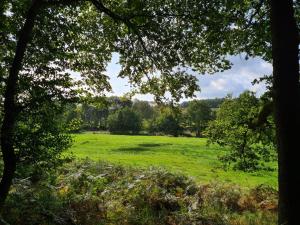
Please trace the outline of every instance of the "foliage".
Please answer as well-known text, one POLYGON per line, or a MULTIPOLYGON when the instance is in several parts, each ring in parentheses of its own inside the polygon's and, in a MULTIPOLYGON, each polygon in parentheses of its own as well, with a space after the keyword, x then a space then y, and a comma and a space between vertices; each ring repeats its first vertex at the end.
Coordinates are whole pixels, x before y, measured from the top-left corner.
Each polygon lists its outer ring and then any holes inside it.
POLYGON ((132 109, 138 113, 142 119, 147 120, 152 119, 155 115, 155 111, 154 107, 150 105, 148 101, 143 101, 137 100, 133 102, 133 104, 132 109))
POLYGON ((154 118, 151 122, 149 129, 150 134, 151 133, 160 133, 172 135, 176 137, 182 133, 183 129, 183 128, 180 123, 180 115, 180 111, 176 110, 175 112, 172 108, 165 107, 157 118, 154 118))
POLYGON ((63 112, 61 120, 65 123, 68 128, 68 131, 71 132, 79 132, 81 128, 83 122, 81 118, 81 110, 77 105, 73 103, 74 104, 66 104, 64 112, 63 112))
POLYGON ((16 179, 11 193, 4 209, 4 219, 11 224, 20 225, 45 224, 52 225, 56 224, 65 225, 123 224, 134 225, 166 225, 200 224, 223 225, 235 224, 244 225, 267 225, 276 224, 277 198, 277 192, 273 189, 266 186, 259 186, 249 191, 243 191, 237 186, 226 185, 219 183, 214 183, 203 185, 198 185, 193 181, 180 174, 173 174, 161 169, 152 168, 145 170, 126 168, 102 162, 83 161, 66 164, 56 172, 45 174, 41 179, 34 183, 30 179, 16 179))
POLYGON ((142 124, 140 116, 135 112, 131 109, 126 107, 127 108, 120 109, 115 112, 108 117, 108 129, 111 133, 124 134, 137 134, 141 129, 142 124))
POLYGON ((212 119, 212 112, 208 105, 204 102, 200 100, 201 101, 194 100, 189 103, 186 113, 188 118, 188 122, 189 126, 192 131, 196 132, 196 136, 199 137, 202 135, 202 131, 206 128, 208 121, 212 119))
POLYGON ((273 120, 271 116, 269 116, 266 122, 260 125, 257 120, 261 109, 264 103, 258 100, 252 92, 243 92, 238 98, 234 99, 230 96, 224 101, 217 112, 216 119, 210 123, 205 133, 209 139, 209 143, 216 143, 222 146, 228 146, 230 152, 221 157, 221 159, 225 165, 233 164, 234 168, 246 171, 257 170, 257 169, 266 168, 263 162, 267 162, 274 159, 275 151, 275 130, 273 120))
POLYGON ((109 110, 107 105, 95 106, 91 104, 89 104, 83 103, 80 108, 81 108, 82 112, 81 115, 81 119, 83 122, 81 129, 88 130, 98 130, 103 129, 104 131, 107 127, 107 119, 109 114, 109 110))
MULTIPOLYGON (((209 108, 214 109, 219 108, 219 107, 224 100, 224 98, 216 98, 212 99, 201 99, 201 102, 204 102, 207 106, 208 104, 209 108)), ((191 101, 185 101, 180 104, 180 106, 183 108, 187 108, 189 105, 191 101)))
POLYGON ((111 111, 115 111, 119 109, 126 108, 126 107, 131 108, 133 104, 131 100, 132 99, 130 99, 125 96, 119 96, 121 97, 116 96, 112 96, 107 98, 108 106, 109 106, 111 111))
MULTIPOLYGON (((19 113, 15 127, 14 142, 15 150, 18 163, 18 172, 21 172, 23 165, 30 165, 34 167, 40 167, 45 169, 59 165, 61 163, 62 159, 61 155, 63 151, 70 147, 72 142, 71 137, 68 133, 69 129, 68 124, 61 120, 63 112, 67 109, 65 107, 67 103, 75 101, 77 99, 75 93, 71 91, 66 93, 61 92, 62 88, 69 89, 69 82, 68 77, 64 78, 58 78, 54 81, 50 79, 51 74, 45 73, 45 77, 41 76, 40 78, 46 81, 36 81, 33 77, 24 75, 19 84, 20 97, 18 97, 18 107, 19 113), (52 89, 50 95, 47 88, 52 89)), ((1 115, 3 109, 1 107, 1 115)))
POLYGON ((108 123, 107 125, 108 116, 113 113, 120 109, 127 107, 131 107, 132 103, 130 99, 124 97, 110 96, 112 97, 94 96, 86 96, 75 103, 69 104, 67 106, 62 119, 64 121, 67 123, 71 132, 87 131, 106 130, 108 129, 108 123))
POLYGON ((27 165, 47 169, 50 167, 54 167, 60 164, 62 160, 62 152, 70 147, 72 142, 71 136, 68 133, 68 129, 65 123, 61 119, 60 114, 64 111, 64 106, 57 102, 50 103, 46 102, 42 103, 40 102, 41 105, 37 108, 31 108, 31 111, 24 111, 19 115, 14 142, 16 146, 16 152, 19 164, 19 169, 22 170, 22 166, 27 165))
POLYGON ((220 100, 209 99, 200 101, 196 100, 185 103, 189 106, 179 105, 173 113, 168 105, 156 104, 152 102, 136 100, 131 101, 129 98, 113 96, 111 97, 102 97, 101 99, 93 97, 89 100, 81 101, 83 103, 72 104, 68 104, 64 113, 63 119, 68 124, 70 132, 87 131, 91 131, 108 130, 108 117, 117 111, 125 108, 129 108, 137 114, 138 114, 142 121, 142 130, 149 133, 160 133, 165 134, 178 135, 185 131, 185 133, 197 131, 197 134, 205 128, 208 121, 212 119, 212 113, 211 109, 206 102, 207 102, 211 105, 216 105, 220 100), (157 124, 162 123, 164 118, 168 117, 167 126, 157 124), (174 133, 176 128, 178 129, 178 134, 174 133), (172 132, 166 130, 174 130, 172 132))

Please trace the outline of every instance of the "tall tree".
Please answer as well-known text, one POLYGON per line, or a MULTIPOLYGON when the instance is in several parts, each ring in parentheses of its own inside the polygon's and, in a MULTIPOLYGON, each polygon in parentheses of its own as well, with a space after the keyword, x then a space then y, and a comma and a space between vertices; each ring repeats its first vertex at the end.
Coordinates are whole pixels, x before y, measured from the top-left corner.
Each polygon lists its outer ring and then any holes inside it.
POLYGON ((299 135, 298 131, 300 126, 300 101, 299 66, 299 46, 300 42, 299 29, 296 22, 293 0, 271 0, 270 5, 271 11, 270 15, 271 21, 272 45, 273 73, 274 96, 275 110, 275 116, 277 135, 279 177, 279 224, 295 225, 299 223, 299 219, 297 214, 297 210, 300 199, 297 186, 300 182, 300 176, 295 172, 299 170, 299 154, 298 149, 299 143, 298 139, 299 135))
POLYGON ((1 130, 1 148, 4 165, 3 173, 0 185, 0 209, 3 204, 7 196, 16 168, 16 155, 14 149, 14 128, 16 120, 18 108, 17 107, 15 101, 17 90, 17 85, 19 72, 22 66, 22 62, 26 49, 34 24, 38 11, 41 6, 41 1, 34 0, 31 6, 28 11, 25 23, 22 28, 20 32, 20 37, 17 44, 16 49, 15 55, 11 66, 9 71, 9 75, 6 81, 6 86, 4 96, 5 97, 4 104, 4 113, 2 125, 1 130))

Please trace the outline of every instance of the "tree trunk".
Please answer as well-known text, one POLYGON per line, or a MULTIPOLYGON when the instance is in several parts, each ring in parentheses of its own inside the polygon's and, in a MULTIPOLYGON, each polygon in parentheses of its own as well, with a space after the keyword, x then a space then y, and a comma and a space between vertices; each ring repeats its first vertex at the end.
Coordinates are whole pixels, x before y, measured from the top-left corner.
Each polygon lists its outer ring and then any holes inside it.
POLYGON ((276 131, 277 135, 278 155, 279 179, 279 219, 278 223, 281 225, 295 225, 299 224, 299 216, 296 211, 299 205, 300 200, 299 189, 300 180, 299 169, 299 140, 300 118, 299 67, 299 51, 298 47, 299 43, 299 36, 293 10, 293 0, 271 0, 271 21, 272 43, 273 71, 274 92, 275 114, 276 131))
POLYGON ((41 5, 41 0, 33 0, 26 16, 26 20, 24 25, 20 32, 19 37, 16 48, 15 55, 11 67, 9 71, 9 75, 6 82, 6 89, 4 95, 4 113, 2 125, 1 130, 1 149, 3 158, 4 166, 2 177, 0 184, 0 211, 2 208, 9 191, 16 168, 16 162, 17 164, 16 156, 14 150, 14 128, 16 121, 17 115, 16 94, 18 79, 19 72, 22 66, 22 61, 24 57, 25 52, 34 24, 35 19, 38 11, 41 5))
POLYGON ((196 133, 196 137, 200 138, 201 136, 201 132, 199 128, 197 128, 196 133))

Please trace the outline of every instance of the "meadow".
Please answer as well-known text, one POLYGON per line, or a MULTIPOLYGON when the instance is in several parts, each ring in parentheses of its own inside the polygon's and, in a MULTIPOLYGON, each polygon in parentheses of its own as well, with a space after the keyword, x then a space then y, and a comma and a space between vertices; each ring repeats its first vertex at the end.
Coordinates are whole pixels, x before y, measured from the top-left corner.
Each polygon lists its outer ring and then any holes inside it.
POLYGON ((105 161, 130 167, 146 168, 153 167, 160 167, 175 173, 181 173, 193 178, 198 183, 207 183, 217 181, 223 183, 231 183, 239 185, 244 188, 251 188, 259 185, 264 184, 277 188, 277 171, 261 171, 249 173, 239 171, 235 171, 231 169, 224 170, 217 157, 225 153, 226 149, 216 145, 207 146, 205 138, 179 137, 157 136, 140 136, 118 135, 112 135, 100 133, 89 133, 74 134, 74 142, 69 151, 77 158, 88 158, 97 161, 105 161))

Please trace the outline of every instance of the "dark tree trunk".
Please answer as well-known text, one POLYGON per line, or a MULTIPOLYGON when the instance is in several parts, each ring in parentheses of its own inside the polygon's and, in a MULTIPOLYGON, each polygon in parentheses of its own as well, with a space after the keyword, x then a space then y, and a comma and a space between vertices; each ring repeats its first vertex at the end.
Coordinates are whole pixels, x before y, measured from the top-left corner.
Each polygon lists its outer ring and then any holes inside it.
POLYGON ((33 28, 35 19, 38 11, 41 5, 41 0, 33 0, 26 16, 26 20, 24 25, 20 32, 18 40, 14 58, 11 67, 9 71, 9 75, 6 84, 6 89, 4 95, 4 113, 2 125, 1 130, 1 149, 3 158, 4 166, 2 177, 0 184, 0 211, 2 208, 9 191, 16 168, 16 162, 17 164, 16 156, 14 150, 14 145, 13 141, 14 137, 14 128, 18 112, 17 113, 16 98, 16 94, 18 78, 19 71, 21 70, 23 57, 33 28))
POLYGON ((299 36, 293 10, 293 0, 271 0, 271 20, 272 42, 273 71, 274 87, 275 117, 278 149, 279 185, 279 225, 295 225, 299 224, 299 216, 296 211, 300 202, 299 186, 300 182, 299 167, 299 140, 300 118, 299 70, 299 36))
POLYGON ((198 129, 196 131, 196 137, 200 138, 201 136, 201 131, 202 130, 198 129))

